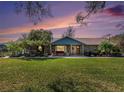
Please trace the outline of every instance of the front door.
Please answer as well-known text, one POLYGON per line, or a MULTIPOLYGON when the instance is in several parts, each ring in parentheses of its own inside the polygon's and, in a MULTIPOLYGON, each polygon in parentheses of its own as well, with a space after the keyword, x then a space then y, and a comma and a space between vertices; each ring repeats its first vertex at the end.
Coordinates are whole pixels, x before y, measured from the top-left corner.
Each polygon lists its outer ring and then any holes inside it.
POLYGON ((72 55, 75 55, 76 53, 76 46, 72 46, 72 55))
POLYGON ((79 56, 80 52, 80 46, 76 46, 76 54, 78 54, 79 56))
POLYGON ((72 46, 72 55, 76 55, 80 54, 80 46, 72 46))

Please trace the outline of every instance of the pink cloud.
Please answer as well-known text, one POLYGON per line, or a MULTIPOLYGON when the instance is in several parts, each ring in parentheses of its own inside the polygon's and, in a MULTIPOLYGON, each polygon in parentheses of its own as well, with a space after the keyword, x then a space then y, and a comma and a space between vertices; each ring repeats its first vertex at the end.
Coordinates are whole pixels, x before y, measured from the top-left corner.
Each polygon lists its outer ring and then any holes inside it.
POLYGON ((31 29, 47 29, 48 30, 55 29, 68 27, 69 25, 78 26, 78 24, 76 24, 75 20, 75 16, 73 15, 68 15, 70 16, 60 17, 62 18, 57 18, 49 19, 49 21, 47 21, 40 23, 37 25, 28 24, 24 26, 11 28, 5 29, 0 29, 0 35, 16 34, 27 33, 31 31, 31 29))
POLYGON ((4 42, 15 41, 17 39, 15 38, 0 38, 0 42, 4 42))
POLYGON ((124 16, 124 5, 116 5, 116 6, 109 8, 105 9, 104 12, 105 12, 112 16, 124 16))
MULTIPOLYGON (((30 24, 25 25, 18 27, 9 28, 5 29, 0 29, 0 35, 11 35, 15 34, 16 35, 17 34, 28 33, 33 29, 43 29, 50 30, 64 28, 68 27, 69 25, 78 26, 80 25, 76 23, 75 19, 75 15, 68 15, 70 16, 66 16, 57 18, 53 18, 49 19, 46 21, 44 21, 36 25, 30 24)), ((12 39, 5 38, 7 39, 3 38, 0 38, 0 42, 2 42, 11 41, 12 39)))

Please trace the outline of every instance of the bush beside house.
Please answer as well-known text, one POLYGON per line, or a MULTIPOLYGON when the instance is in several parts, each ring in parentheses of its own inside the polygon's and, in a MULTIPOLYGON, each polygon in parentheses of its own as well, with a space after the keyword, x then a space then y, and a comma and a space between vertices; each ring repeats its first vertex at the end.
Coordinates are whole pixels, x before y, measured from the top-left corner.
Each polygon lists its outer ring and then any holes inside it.
POLYGON ((113 43, 110 42, 106 40, 105 40, 102 42, 101 43, 97 48, 98 49, 94 49, 94 51, 85 52, 84 55, 87 56, 122 56, 122 53, 118 46, 113 44, 113 43))
POLYGON ((111 37, 110 39, 112 40, 110 41, 116 44, 116 46, 118 46, 120 50, 124 57, 124 33, 122 33, 111 37))
POLYGON ((108 41, 105 41, 101 42, 101 43, 98 47, 99 54, 102 56, 121 56, 121 52, 119 48, 115 45, 108 41))

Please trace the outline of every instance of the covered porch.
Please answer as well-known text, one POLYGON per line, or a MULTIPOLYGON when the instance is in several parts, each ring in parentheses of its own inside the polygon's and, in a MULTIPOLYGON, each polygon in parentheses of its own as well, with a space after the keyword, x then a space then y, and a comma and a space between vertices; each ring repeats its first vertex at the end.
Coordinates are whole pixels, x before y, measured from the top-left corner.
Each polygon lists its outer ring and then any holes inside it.
POLYGON ((52 43, 51 50, 52 50, 52 54, 58 56, 63 56, 78 55, 82 55, 84 50, 84 45, 80 42, 72 38, 68 37, 64 37, 64 38, 57 40, 52 43))
POLYGON ((54 54, 55 55, 62 56, 67 55, 65 56, 76 55, 81 55, 81 45, 54 45, 53 47, 52 45, 52 50, 54 54))

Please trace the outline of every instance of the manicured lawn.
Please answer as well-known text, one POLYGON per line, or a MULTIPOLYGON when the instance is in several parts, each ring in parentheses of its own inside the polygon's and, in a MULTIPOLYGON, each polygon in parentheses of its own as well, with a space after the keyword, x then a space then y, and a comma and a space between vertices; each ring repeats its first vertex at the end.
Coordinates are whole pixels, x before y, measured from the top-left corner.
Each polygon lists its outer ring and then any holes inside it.
POLYGON ((0 59, 0 91, 92 91, 124 91, 124 58, 87 58, 81 59, 76 58, 70 59, 66 59, 62 58, 64 59, 0 59))

